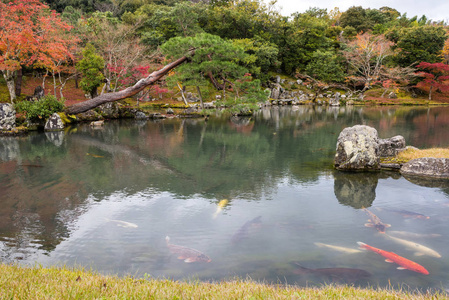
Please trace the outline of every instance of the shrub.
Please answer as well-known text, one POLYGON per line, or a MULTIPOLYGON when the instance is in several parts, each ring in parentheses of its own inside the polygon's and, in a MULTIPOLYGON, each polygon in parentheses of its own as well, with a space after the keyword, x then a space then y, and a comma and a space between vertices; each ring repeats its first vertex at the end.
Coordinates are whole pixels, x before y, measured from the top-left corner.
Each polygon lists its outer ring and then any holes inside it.
POLYGON ((48 95, 43 97, 37 101, 23 101, 15 103, 15 108, 18 113, 24 113, 28 119, 32 121, 40 119, 45 119, 51 116, 53 113, 62 111, 64 107, 64 101, 58 101, 56 97, 52 95, 48 95))

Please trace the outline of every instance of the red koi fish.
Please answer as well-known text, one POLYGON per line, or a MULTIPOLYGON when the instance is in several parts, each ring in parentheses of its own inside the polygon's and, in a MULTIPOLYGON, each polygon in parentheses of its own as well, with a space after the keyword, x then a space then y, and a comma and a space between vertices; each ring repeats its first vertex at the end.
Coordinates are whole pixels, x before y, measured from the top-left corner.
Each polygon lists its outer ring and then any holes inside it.
POLYGON ((399 265, 397 269, 401 270, 406 269, 423 274, 428 275, 429 273, 425 268, 417 263, 407 259, 398 255, 393 252, 390 252, 379 249, 366 244, 362 242, 357 242, 359 245, 361 249, 366 249, 374 252, 386 258, 385 262, 391 263, 395 263, 399 265))
POLYGON ((172 254, 173 253, 180 255, 176 258, 183 260, 187 263, 198 262, 211 262, 211 259, 206 255, 198 250, 195 249, 182 246, 169 243, 170 239, 167 235, 166 240, 167 246, 172 254))

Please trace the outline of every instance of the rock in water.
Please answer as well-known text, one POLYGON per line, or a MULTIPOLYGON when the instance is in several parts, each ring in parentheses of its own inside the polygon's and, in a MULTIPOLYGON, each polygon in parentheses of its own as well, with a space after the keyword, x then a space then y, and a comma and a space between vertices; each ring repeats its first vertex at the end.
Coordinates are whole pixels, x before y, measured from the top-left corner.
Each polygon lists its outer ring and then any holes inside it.
POLYGON ((405 150, 406 144, 405 138, 402 136, 398 135, 387 139, 379 139, 379 156, 382 157, 393 157, 397 155, 401 151, 405 150))
POLYGON ((6 103, 0 103, 0 131, 9 131, 15 129, 16 113, 12 104, 6 103))
POLYGON ((337 147, 334 162, 336 169, 346 171, 355 171, 378 170, 380 169, 380 162, 378 153, 379 145, 378 133, 376 129, 365 125, 356 125, 352 127, 345 128, 340 134, 337 141, 337 147))
POLYGON ((403 165, 400 170, 401 175, 422 176, 427 176, 439 178, 445 178, 449 179, 449 158, 433 158, 427 157, 429 158, 420 158, 411 160, 403 165))
POLYGON ((58 113, 53 113, 49 119, 47 121, 44 128, 45 131, 56 131, 63 130, 64 128, 64 124, 61 118, 58 113))

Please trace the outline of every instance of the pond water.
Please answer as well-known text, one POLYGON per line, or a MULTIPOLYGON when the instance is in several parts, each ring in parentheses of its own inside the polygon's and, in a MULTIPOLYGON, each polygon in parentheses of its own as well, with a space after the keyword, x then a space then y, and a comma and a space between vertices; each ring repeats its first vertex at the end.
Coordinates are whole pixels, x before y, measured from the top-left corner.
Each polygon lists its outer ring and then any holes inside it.
POLYGON ((335 108, 301 106, 264 109, 251 118, 169 119, 161 121, 106 121, 103 129, 80 125, 59 133, 35 133, 21 138, 0 138, 0 260, 6 263, 84 266, 105 274, 131 275, 137 277, 185 280, 218 281, 237 277, 283 284, 320 285, 326 282, 354 284, 360 286, 387 286, 445 290, 449 288, 449 229, 449 184, 445 182, 412 182, 394 172, 359 174, 337 172, 332 167, 338 134, 347 126, 366 124, 377 129, 381 139, 403 134, 408 144, 423 148, 438 146, 449 147, 449 108, 384 107, 380 108, 361 107, 335 108), (409 270, 397 270, 398 264, 384 262, 385 258, 371 251, 357 251, 359 241, 380 249, 394 252, 425 267, 431 273, 427 275, 409 270), (366 225, 369 213, 362 208, 366 208, 390 226, 385 235, 366 225), (411 248, 416 242, 440 254, 411 248))

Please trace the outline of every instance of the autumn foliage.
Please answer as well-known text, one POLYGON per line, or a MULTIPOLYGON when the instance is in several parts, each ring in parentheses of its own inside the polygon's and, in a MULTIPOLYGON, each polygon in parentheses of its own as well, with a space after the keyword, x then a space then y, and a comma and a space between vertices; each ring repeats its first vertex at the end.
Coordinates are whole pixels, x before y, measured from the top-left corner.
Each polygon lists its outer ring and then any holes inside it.
POLYGON ((423 77, 423 81, 419 82, 417 85, 418 88, 429 89, 429 100, 431 100, 432 94, 432 90, 443 92, 449 91, 449 65, 442 63, 434 63, 422 62, 416 66, 417 68, 423 70, 418 72, 419 76, 423 77))
MULTIPOLYGON (((63 65, 64 61, 70 60, 72 57, 70 46, 74 44, 74 40, 69 37, 65 34, 72 28, 67 23, 63 22, 56 12, 49 10, 48 6, 36 0, 15 0, 8 3, 0 2, 0 68, 7 82, 11 83, 14 79, 14 72, 25 66, 44 68, 54 72, 63 65)), ((10 92, 11 99, 15 99, 15 95, 8 84, 10 92)))

